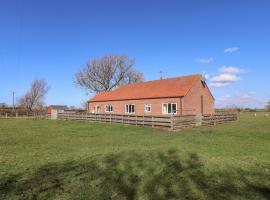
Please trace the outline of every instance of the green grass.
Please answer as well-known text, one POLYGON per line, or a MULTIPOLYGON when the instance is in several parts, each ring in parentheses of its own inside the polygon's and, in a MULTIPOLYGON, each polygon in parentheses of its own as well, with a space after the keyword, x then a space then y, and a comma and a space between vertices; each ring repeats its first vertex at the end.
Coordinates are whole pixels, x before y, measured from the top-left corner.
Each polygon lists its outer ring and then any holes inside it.
POLYGON ((143 127, 123 126, 124 125, 68 121, 30 120, 0 120, 0 199, 151 199, 155 200, 166 199, 270 199, 270 118, 263 117, 263 113, 257 114, 257 118, 251 113, 240 115, 239 121, 216 126, 199 127, 178 133, 171 133, 143 127))

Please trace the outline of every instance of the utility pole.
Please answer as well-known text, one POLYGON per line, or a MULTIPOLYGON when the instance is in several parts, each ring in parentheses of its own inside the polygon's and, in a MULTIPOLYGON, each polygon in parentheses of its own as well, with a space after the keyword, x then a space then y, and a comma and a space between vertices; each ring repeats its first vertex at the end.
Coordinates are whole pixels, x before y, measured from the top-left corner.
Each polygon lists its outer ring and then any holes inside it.
POLYGON ((15 92, 13 90, 13 111, 15 108, 15 92))

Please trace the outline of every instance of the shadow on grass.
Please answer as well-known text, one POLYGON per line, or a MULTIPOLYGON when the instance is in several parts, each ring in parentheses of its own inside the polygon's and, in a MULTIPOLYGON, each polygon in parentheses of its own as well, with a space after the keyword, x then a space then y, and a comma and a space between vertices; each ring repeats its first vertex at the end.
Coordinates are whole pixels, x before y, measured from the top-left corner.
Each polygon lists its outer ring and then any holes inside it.
POLYGON ((23 199, 54 199, 56 198, 69 199, 152 199, 156 200, 169 199, 230 199, 268 199, 270 198, 270 189, 269 174, 261 173, 254 171, 250 172, 234 169, 228 169, 227 171, 207 172, 199 158, 196 154, 191 154, 188 159, 181 159, 176 150, 170 150, 165 153, 151 153, 147 154, 129 153, 111 154, 103 158, 75 162, 57 163, 49 164, 40 168, 33 174, 20 174, 3 177, 0 181, 0 199, 14 198, 23 199))

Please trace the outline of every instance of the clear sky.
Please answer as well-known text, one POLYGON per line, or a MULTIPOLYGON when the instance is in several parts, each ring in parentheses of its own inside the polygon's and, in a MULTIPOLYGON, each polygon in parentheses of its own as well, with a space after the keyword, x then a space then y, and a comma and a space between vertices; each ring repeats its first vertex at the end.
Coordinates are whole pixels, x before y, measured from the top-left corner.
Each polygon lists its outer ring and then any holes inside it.
POLYGON ((172 77, 196 73, 206 73, 208 83, 216 99, 216 103, 218 107, 235 104, 244 107, 263 107, 267 99, 270 99, 270 0, 264 0, 201 0, 165 0, 161 1, 139 0, 118 0, 110 1, 98 0, 94 1, 88 0, 1 0, 0 8, 0 102, 12 103, 12 91, 15 91, 17 97, 23 95, 30 86, 31 81, 36 78, 41 78, 46 80, 51 87, 46 99, 47 104, 63 104, 79 106, 83 100, 90 98, 92 94, 88 94, 74 84, 74 73, 91 58, 109 54, 125 54, 136 59, 135 68, 143 72, 146 80, 159 79, 159 71, 163 71, 163 77, 172 77))

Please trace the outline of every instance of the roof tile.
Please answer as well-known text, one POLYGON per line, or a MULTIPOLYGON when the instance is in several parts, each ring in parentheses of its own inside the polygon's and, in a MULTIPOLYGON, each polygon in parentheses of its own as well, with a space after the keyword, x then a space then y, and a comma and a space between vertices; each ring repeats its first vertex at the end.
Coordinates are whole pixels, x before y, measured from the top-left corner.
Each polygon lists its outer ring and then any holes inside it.
POLYGON ((91 102, 110 101, 123 100, 146 99, 157 98, 161 98, 176 97, 185 96, 188 91, 197 80, 201 79, 201 75, 192 75, 188 76, 164 79, 140 83, 130 84, 125 86, 121 86, 114 90, 109 92, 103 92, 99 93, 89 101, 91 102))

